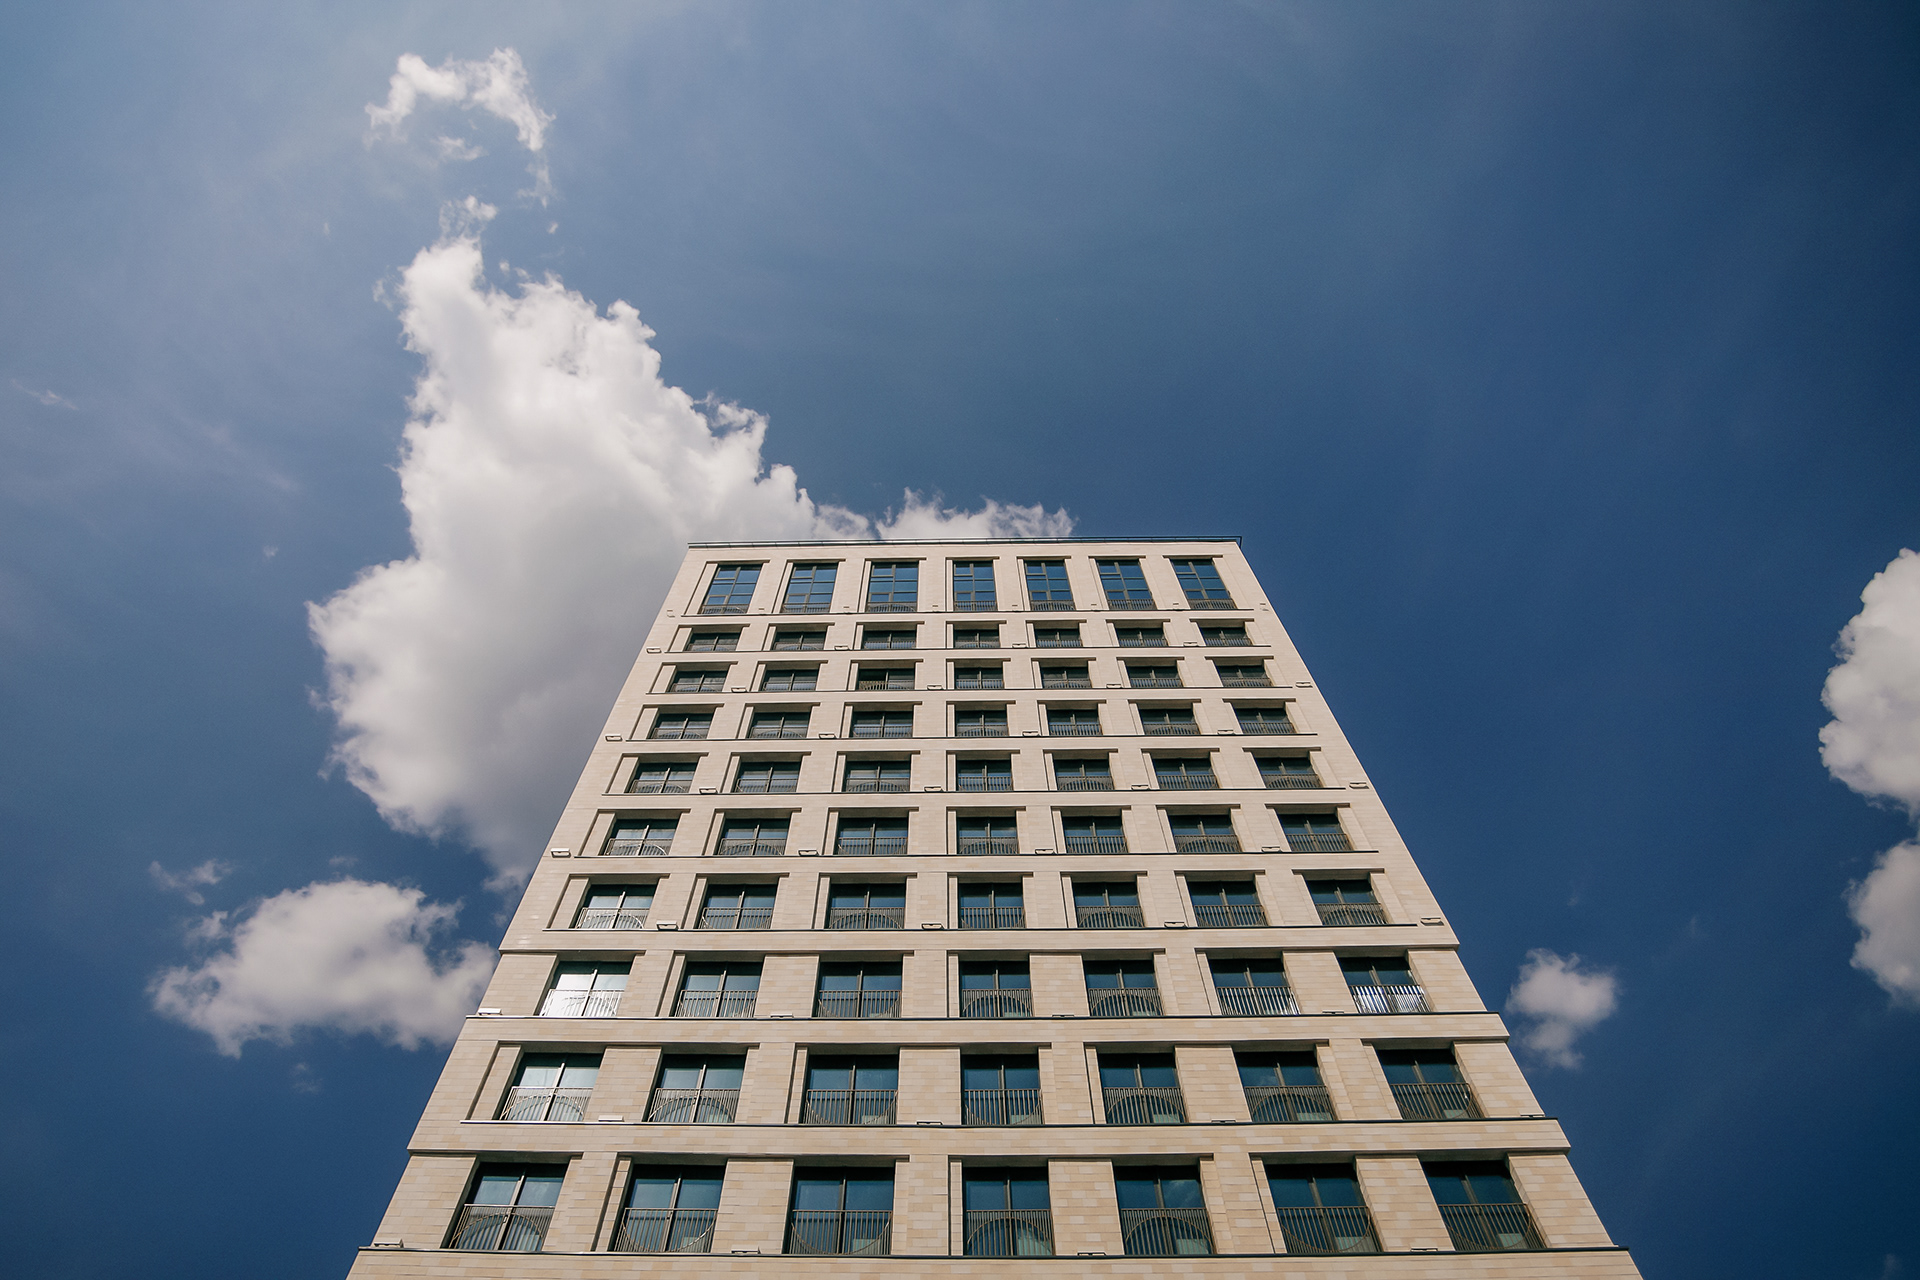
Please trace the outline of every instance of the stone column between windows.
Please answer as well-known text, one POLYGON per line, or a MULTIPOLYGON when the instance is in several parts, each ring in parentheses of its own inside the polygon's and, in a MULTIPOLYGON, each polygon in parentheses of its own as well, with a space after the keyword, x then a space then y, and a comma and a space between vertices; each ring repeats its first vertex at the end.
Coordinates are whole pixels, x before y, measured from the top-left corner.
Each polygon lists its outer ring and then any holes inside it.
POLYGON ((629 1046, 611 1045, 604 1049, 586 1117, 589 1123, 604 1115, 619 1116, 627 1123, 643 1123, 651 1089, 658 1072, 662 1051, 658 1046, 629 1046))
POLYGON ((1508 1163, 1520 1197, 1528 1206, 1548 1248, 1603 1247, 1613 1243, 1603 1227, 1564 1153, 1510 1154, 1508 1163))
POLYGON ((1419 1160, 1414 1157, 1357 1157, 1354 1163, 1362 1194, 1378 1228, 1382 1249, 1389 1253, 1416 1250, 1453 1251, 1452 1240, 1434 1200, 1419 1160))
POLYGON ((1066 1258, 1082 1253, 1099 1253, 1117 1257, 1125 1254, 1111 1162, 1103 1160, 1055 1159, 1048 1161, 1049 1192, 1055 1236, 1055 1254, 1066 1258))
POLYGON ((542 1249, 546 1253, 586 1252, 591 1250, 611 1192, 616 1155, 609 1151, 591 1151, 573 1158, 570 1162, 542 1249))
POLYGON ((925 1122, 956 1126, 960 1124, 960 1067, 961 1049, 957 1047, 903 1048, 899 1051, 899 1093, 897 1101, 897 1120, 902 1126, 925 1122))
POLYGON ((728 1160, 716 1220, 712 1253, 720 1255, 743 1251, 772 1255, 781 1253, 785 1243, 785 1230, 794 1166, 793 1160, 735 1158, 728 1160))
POLYGON ((943 1255, 947 1252, 949 1236, 949 1183, 948 1158, 943 1154, 917 1155, 896 1163, 893 1220, 892 1251, 895 1255, 943 1255))
POLYGON ((1174 1048, 1179 1081, 1190 1124, 1201 1124, 1220 1121, 1250 1122, 1251 1116, 1245 1100, 1231 1046, 1218 1044, 1183 1045, 1174 1048))
POLYGON ((743 1124, 778 1125, 788 1121, 797 1047, 793 1042, 763 1042, 748 1053, 743 1074, 737 1122, 743 1124))
POLYGON ((1041 1075, 1043 1115, 1048 1125, 1089 1124, 1093 1122, 1095 1107, 1089 1089, 1087 1070, 1087 1047, 1081 1042, 1068 1040, 1041 1047, 1038 1054, 1041 1075))

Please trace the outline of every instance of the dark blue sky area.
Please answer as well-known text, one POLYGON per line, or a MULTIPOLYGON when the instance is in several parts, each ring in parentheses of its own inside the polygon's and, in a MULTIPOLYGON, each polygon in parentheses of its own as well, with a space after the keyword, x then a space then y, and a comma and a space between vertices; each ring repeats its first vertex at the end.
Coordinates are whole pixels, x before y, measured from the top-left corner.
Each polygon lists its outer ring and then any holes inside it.
POLYGON ((345 871, 463 902, 462 935, 494 942, 502 903, 458 844, 395 834, 325 761, 332 733, 303 607, 410 549, 393 466, 417 363, 373 291, 437 236, 441 202, 475 193, 501 206, 486 251, 645 318, 673 384, 769 414, 768 458, 793 465, 814 497, 877 513, 908 488, 1069 508, 1084 534, 1237 533, 1457 929, 1481 994, 1498 1007, 1529 948, 1546 947, 1618 973, 1621 1009, 1582 1040, 1584 1067, 1529 1072, 1605 1222, 1651 1277, 1883 1277, 1920 1272, 1919 1021, 1853 968, 1844 889, 1912 828, 1829 779, 1818 758, 1821 683, 1868 579, 1920 536, 1920 14, 1909 4, 1342 4, 49 6, 14 11, 0 65, 0 715, 0 952, 11 975, 1 1025, 17 1275, 328 1278, 372 1235, 442 1055, 321 1032, 228 1058, 149 1006, 151 976, 187 959, 190 921, 345 871), (510 131, 469 121, 491 154, 463 167, 365 139, 398 55, 473 58, 516 47, 547 110, 555 202, 533 205, 510 131), (213 859, 235 868, 197 910, 148 875, 213 859))

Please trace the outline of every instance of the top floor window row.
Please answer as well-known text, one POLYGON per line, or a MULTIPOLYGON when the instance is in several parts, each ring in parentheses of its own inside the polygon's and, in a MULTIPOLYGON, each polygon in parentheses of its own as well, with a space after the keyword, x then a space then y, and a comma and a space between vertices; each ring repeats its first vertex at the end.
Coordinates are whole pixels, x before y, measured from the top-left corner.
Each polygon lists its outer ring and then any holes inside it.
MULTIPOLYGON (((1100 631, 1084 636, 1081 623, 1033 625, 1030 640, 1034 648, 1077 648, 1109 644, 1100 631)), ((765 650, 779 652, 827 650, 827 630, 819 627, 776 627, 763 642, 765 650)), ((912 649, 918 646, 917 628, 895 624, 861 627, 857 638, 860 649, 912 649)), ((740 652, 741 630, 692 629, 688 632, 679 652, 696 654, 740 652)), ((1119 648, 1173 648, 1162 623, 1114 625, 1111 643, 1119 648)), ((1259 659, 1215 659, 1215 666, 1222 684, 1229 686, 1266 686, 1272 683, 1259 659)), ((1000 649, 1006 644, 1001 625, 956 625, 952 626, 949 647, 956 649, 1000 649)), ((1200 625, 1201 643, 1209 647, 1252 647, 1255 643, 1242 622, 1200 625)), ((826 612, 810 603, 790 603, 784 613, 826 612)), ((1014 648, 1026 647, 1016 630, 1011 642, 1014 648)), ((937 631, 930 643, 939 648, 942 637, 937 631)), ((911 605, 897 611, 911 612, 911 605)))
POLYGON ((700 614, 746 614, 756 586, 761 567, 756 564, 719 565, 715 570, 702 603, 700 614))
POLYGON ((1028 560, 1024 565, 1030 609, 1038 611, 1073 609, 1073 599, 1064 561, 1028 560))
POLYGON ((913 612, 917 607, 918 578, 919 568, 918 562, 898 562, 894 563, 875 563, 870 570, 866 607, 868 612, 913 612))
POLYGON ((953 566, 953 581, 952 598, 954 610, 959 612, 997 609, 997 599, 992 561, 956 561, 953 566))
POLYGON ((832 563, 798 564, 793 566, 781 610, 788 613, 826 613, 830 607, 838 566, 832 563))
POLYGON ((1155 605, 1138 560, 1103 560, 1097 564, 1108 609, 1151 609, 1155 605))
POLYGON ((1172 562, 1176 577, 1191 608, 1220 609, 1234 608, 1235 604, 1225 586, 1213 561, 1208 559, 1177 559, 1172 562))

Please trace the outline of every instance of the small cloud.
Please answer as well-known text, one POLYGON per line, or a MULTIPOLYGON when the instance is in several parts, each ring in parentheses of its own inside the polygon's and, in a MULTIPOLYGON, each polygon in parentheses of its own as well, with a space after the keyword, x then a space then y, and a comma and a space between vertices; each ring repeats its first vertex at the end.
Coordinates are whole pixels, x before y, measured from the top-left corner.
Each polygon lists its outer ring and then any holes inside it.
POLYGON ((330 222, 326 221, 323 221, 322 226, 323 236, 330 237, 330 222))
POLYGON ((263 558, 270 560, 277 556, 279 548, 275 545, 267 545, 262 547, 262 552, 263 558))
POLYGON ((77 407, 72 402, 50 389, 37 390, 26 385, 17 379, 10 379, 11 385, 17 390, 47 407, 73 410, 77 407))
POLYGON ((1881 854, 1868 878, 1849 887, 1847 898, 1850 915, 1863 932, 1851 956, 1853 966, 1866 972, 1901 1005, 1920 1009, 1920 844, 1909 840, 1881 854))
POLYGON ((1507 1011, 1528 1019, 1534 1023, 1521 1036, 1521 1044, 1551 1065, 1578 1068, 1582 1057, 1571 1048, 1576 1039, 1616 1012, 1618 993, 1617 979, 1609 972, 1582 970, 1579 955, 1561 956, 1545 948, 1530 951, 1507 1001, 1507 1011))
MULTIPOLYGON (((423 101, 457 105, 464 110, 479 109, 513 125, 522 146, 534 157, 530 169, 536 183, 530 192, 544 203, 553 191, 543 144, 546 129, 555 119, 533 100, 526 69, 516 50, 496 49, 486 60, 447 59, 436 69, 412 53, 401 55, 391 78, 387 103, 366 105, 372 133, 397 139, 403 136, 403 125, 423 101)), ((480 153, 476 147, 471 154, 448 153, 445 144, 468 145, 443 136, 435 141, 447 158, 467 160, 480 153)))
POLYGON ((198 889, 216 884, 232 871, 230 865, 216 860, 209 860, 199 865, 179 873, 168 872, 157 860, 150 864, 149 874, 160 887, 166 890, 181 893, 191 904, 203 906, 205 899, 198 889))
POLYGON ((453 161, 469 161, 486 155, 485 149, 465 139, 441 135, 433 140, 434 146, 442 159, 453 161))
POLYGON ((293 1089, 297 1092, 305 1094, 320 1094, 323 1090, 323 1083, 317 1073, 305 1062, 295 1064, 290 1074, 290 1082, 293 1089))
POLYGON ((555 221, 550 223, 547 233, 551 235, 557 232, 559 222, 555 221))

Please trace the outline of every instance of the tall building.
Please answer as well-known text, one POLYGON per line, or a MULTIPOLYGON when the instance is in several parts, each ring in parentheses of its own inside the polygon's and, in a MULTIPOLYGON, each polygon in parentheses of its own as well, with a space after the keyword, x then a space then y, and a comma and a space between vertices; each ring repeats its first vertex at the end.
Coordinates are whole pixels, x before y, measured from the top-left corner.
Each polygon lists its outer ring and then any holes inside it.
POLYGON ((507 931, 485 1005, 466 1023, 412 1140, 409 1166, 355 1277, 980 1275, 982 1264, 1043 1276, 1634 1277, 1637 1269, 1604 1230, 1568 1163, 1565 1134, 1540 1108, 1457 956, 1457 939, 1234 539, 695 545, 685 560, 507 931))

